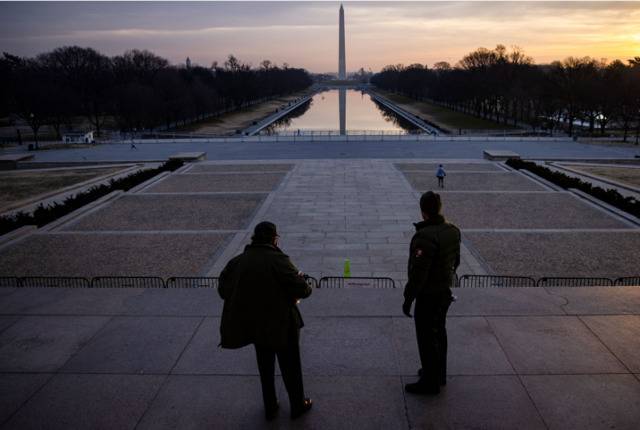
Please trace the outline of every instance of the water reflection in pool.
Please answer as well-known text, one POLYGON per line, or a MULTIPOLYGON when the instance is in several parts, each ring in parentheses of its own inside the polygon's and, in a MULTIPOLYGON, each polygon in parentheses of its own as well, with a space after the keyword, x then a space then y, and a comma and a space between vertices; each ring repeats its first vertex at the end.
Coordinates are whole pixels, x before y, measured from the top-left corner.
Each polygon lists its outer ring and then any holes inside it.
POLYGON ((366 93, 360 91, 348 89, 336 89, 317 93, 310 101, 265 129, 261 134, 307 134, 311 132, 324 132, 329 131, 342 134, 364 131, 403 132, 409 132, 417 130, 414 125, 396 115, 375 101, 366 93))

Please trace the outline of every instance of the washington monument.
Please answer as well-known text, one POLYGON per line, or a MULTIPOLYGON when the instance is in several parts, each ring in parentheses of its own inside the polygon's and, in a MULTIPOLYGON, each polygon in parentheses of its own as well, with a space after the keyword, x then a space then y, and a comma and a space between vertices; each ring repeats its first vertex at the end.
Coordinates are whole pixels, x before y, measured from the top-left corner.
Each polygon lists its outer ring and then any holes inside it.
POLYGON ((339 10, 339 62, 338 79, 342 80, 346 79, 346 71, 345 48, 345 39, 344 16, 344 11, 342 3, 339 10))

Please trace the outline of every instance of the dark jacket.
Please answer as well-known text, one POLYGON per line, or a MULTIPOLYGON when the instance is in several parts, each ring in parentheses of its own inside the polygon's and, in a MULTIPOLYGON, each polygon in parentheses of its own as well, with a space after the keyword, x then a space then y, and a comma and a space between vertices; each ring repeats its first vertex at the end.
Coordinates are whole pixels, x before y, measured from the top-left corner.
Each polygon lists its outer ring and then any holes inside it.
POLYGON ((460 248, 461 234, 459 229, 440 216, 415 224, 416 232, 411 240, 408 267, 408 281, 405 288, 404 295, 405 299, 412 301, 417 298, 450 291, 455 271, 460 263, 460 248))
POLYGON ((239 348, 253 343, 278 349, 286 345, 293 325, 297 329, 303 327, 303 321, 295 303, 297 299, 309 297, 312 290, 287 255, 275 246, 267 244, 252 244, 247 246, 242 254, 230 260, 220 275, 218 291, 224 303, 220 329, 221 335, 221 347, 226 348, 239 348))

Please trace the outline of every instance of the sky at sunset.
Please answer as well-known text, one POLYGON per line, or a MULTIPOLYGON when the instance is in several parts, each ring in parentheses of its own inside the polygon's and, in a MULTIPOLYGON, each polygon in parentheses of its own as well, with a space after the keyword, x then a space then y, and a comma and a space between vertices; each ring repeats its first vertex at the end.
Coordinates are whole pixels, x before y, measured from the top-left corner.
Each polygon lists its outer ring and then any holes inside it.
MULTIPOLYGON (((193 62, 208 66, 215 60, 222 62, 229 53, 256 66, 263 59, 306 68, 313 72, 335 72, 337 68, 339 2, 144 2, 13 2, 0 4, 0 50, 22 56, 32 56, 63 45, 89 46, 109 55, 120 54, 129 49, 147 49, 176 63, 182 63, 188 55, 193 62)), ((640 2, 476 2, 345 2, 347 69, 353 71, 361 67, 375 71, 388 64, 422 63, 430 66, 437 61, 457 62, 463 55, 479 47, 494 48, 496 44, 518 45, 539 64, 573 55, 625 60, 640 55, 640 2)))

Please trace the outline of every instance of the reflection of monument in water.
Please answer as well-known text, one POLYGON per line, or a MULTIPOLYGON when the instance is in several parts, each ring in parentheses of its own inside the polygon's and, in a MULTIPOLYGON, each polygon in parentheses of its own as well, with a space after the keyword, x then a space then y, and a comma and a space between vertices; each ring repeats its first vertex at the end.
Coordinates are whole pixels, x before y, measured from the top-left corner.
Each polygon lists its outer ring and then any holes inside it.
POLYGON ((339 88, 339 125, 340 135, 345 135, 346 133, 346 88, 339 88))
POLYGON ((345 36, 344 15, 344 11, 342 3, 339 10, 339 62, 338 79, 342 80, 346 79, 346 70, 345 47, 345 36))
MULTIPOLYGON (((339 11, 339 62, 338 79, 342 80, 346 80, 346 70, 345 47, 344 9, 341 3, 339 11)), ((340 135, 346 135, 346 88, 339 88, 339 125, 340 135)))

